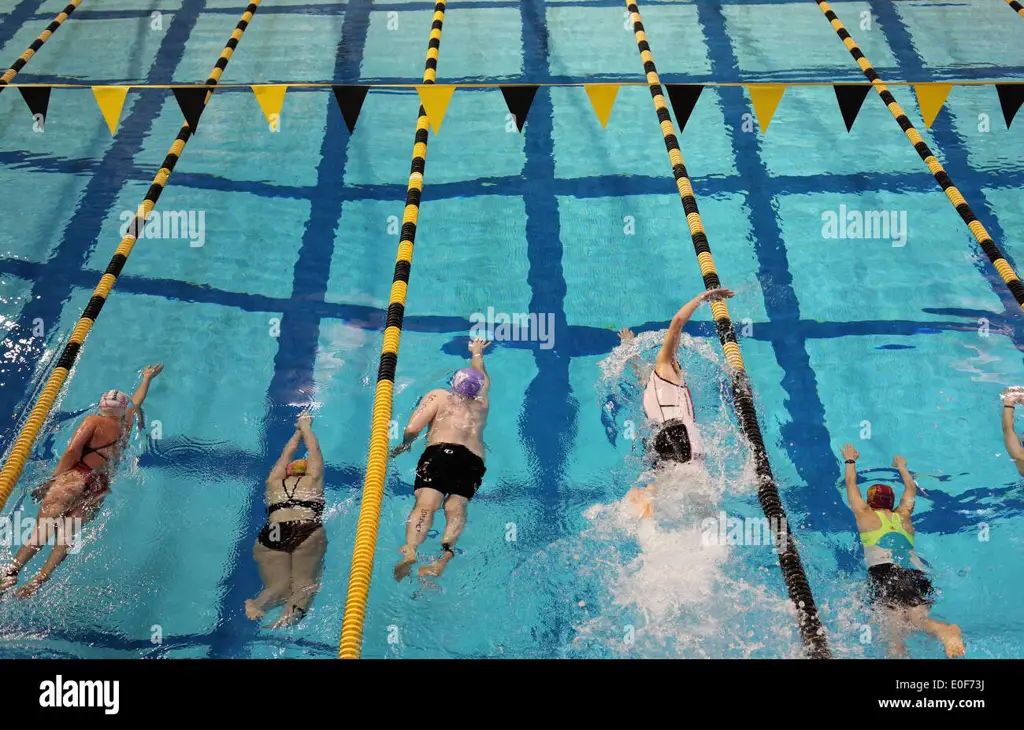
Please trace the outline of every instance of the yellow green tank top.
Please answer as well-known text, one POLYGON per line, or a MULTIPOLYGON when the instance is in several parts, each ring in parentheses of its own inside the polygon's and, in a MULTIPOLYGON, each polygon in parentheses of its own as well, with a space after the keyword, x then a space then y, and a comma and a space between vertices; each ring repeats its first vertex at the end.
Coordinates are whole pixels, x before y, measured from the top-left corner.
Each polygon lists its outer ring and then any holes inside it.
POLYGON ((866 561, 869 567, 880 564, 891 563, 907 566, 914 566, 917 562, 914 552, 914 536, 906 530, 899 515, 895 512, 887 514, 879 509, 874 511, 882 525, 874 530, 860 534, 860 539, 864 547, 866 561))

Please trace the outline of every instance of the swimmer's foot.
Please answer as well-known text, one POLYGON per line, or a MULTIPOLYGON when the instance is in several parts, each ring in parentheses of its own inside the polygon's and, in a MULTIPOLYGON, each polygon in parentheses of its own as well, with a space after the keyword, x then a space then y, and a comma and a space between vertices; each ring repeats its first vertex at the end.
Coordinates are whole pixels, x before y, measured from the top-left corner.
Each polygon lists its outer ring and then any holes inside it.
POLYGON ((24 585, 14 591, 14 595, 19 598, 30 598, 35 594, 45 581, 37 577, 34 577, 24 585))
POLYGON ((450 560, 450 554, 445 554, 447 555, 430 564, 419 568, 418 573, 419 577, 437 577, 441 576, 447 564, 448 560, 450 560))
POLYGON ((948 658, 960 658, 965 656, 966 649, 959 626, 952 624, 939 632, 938 635, 944 645, 946 654, 948 658))
POLYGON ((257 608, 253 599, 249 599, 245 601, 245 613, 247 618, 254 621, 258 620, 264 616, 265 612, 257 608))
POLYGON ((302 610, 292 606, 289 606, 276 621, 264 627, 271 629, 283 628, 297 623, 305 614, 302 610))
POLYGON ((634 488, 630 490, 627 496, 635 514, 639 517, 647 519, 653 517, 653 509, 652 498, 646 489, 634 488))
POLYGON ((400 582, 411 574, 412 567, 417 561, 415 548, 407 546, 402 546, 399 550, 403 557, 401 561, 397 563, 394 569, 394 576, 396 580, 400 582))

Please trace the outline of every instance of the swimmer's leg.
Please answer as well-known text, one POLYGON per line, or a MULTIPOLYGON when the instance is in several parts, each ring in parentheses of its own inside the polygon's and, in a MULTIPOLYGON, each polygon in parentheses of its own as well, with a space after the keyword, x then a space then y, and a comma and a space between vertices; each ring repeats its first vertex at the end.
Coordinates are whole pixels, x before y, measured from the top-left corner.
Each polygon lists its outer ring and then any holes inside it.
MULTIPOLYGON (((0 578, 0 594, 16 585, 19 571, 53 538, 60 542, 58 532, 63 523, 62 516, 70 510, 84 486, 84 479, 76 472, 69 472, 54 480, 54 485, 43 501, 30 537, 15 555, 11 563, 0 578)), ((32 595, 49 576, 49 572, 44 573, 45 565, 33 580, 37 584, 31 588, 27 585, 17 595, 24 597, 32 595), (41 575, 45 577, 36 581, 41 575)), ((51 556, 46 565, 50 565, 50 572, 66 558, 68 544, 65 544, 62 552, 55 557, 51 556)))
POLYGON ((263 616, 266 610, 282 603, 290 592, 292 556, 288 552, 270 549, 257 541, 253 549, 253 556, 257 564, 264 589, 255 599, 245 600, 245 615, 252 620, 257 620, 263 616))
POLYGON ((279 620, 270 625, 270 629, 294 624, 302 619, 320 587, 320 579, 327 543, 325 531, 321 528, 313 533, 296 548, 292 554, 291 575, 291 593, 288 597, 285 610, 279 620))
POLYGON ((440 558, 432 564, 420 568, 418 572, 419 576, 440 576, 448 563, 454 556, 453 550, 456 542, 463 531, 467 520, 467 513, 466 508, 469 500, 463 496, 453 494, 448 496, 444 504, 446 525, 442 540, 444 550, 440 558))
POLYGON ((922 630, 936 637, 943 645, 948 658, 957 658, 965 656, 966 650, 959 626, 938 621, 929 617, 929 607, 925 605, 920 605, 908 610, 908 617, 915 628, 922 630))
POLYGON ((441 506, 444 499, 443 493, 431 488, 422 487, 415 492, 416 502, 406 523, 406 538, 405 543, 399 550, 404 558, 396 564, 394 571, 395 579, 399 581, 410 575, 412 567, 416 561, 416 552, 418 548, 424 541, 429 531, 432 527, 434 514, 441 506))
POLYGON ((887 658, 895 659, 906 658, 907 654, 905 641, 908 622, 905 610, 894 608, 887 608, 882 610, 883 614, 882 623, 888 637, 888 643, 887 658))

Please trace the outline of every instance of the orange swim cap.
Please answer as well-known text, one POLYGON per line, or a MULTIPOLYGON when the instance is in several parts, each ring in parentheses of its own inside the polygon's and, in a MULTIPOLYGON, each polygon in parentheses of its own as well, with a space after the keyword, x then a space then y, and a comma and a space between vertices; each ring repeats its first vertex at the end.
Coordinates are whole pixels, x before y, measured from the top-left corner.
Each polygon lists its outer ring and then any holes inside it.
POLYGON ((289 476, 296 475, 303 475, 306 473, 307 463, 306 459, 298 459, 289 463, 287 469, 287 473, 289 476))

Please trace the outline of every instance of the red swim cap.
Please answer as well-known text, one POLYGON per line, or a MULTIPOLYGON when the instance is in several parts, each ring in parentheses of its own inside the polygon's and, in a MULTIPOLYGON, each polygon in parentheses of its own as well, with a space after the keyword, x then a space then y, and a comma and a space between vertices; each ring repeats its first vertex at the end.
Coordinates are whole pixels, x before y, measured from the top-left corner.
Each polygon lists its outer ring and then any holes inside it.
POLYGON ((895 494, 893 489, 889 486, 881 484, 876 484, 869 488, 867 494, 867 502, 870 507, 874 509, 884 509, 892 511, 895 503, 895 494))

